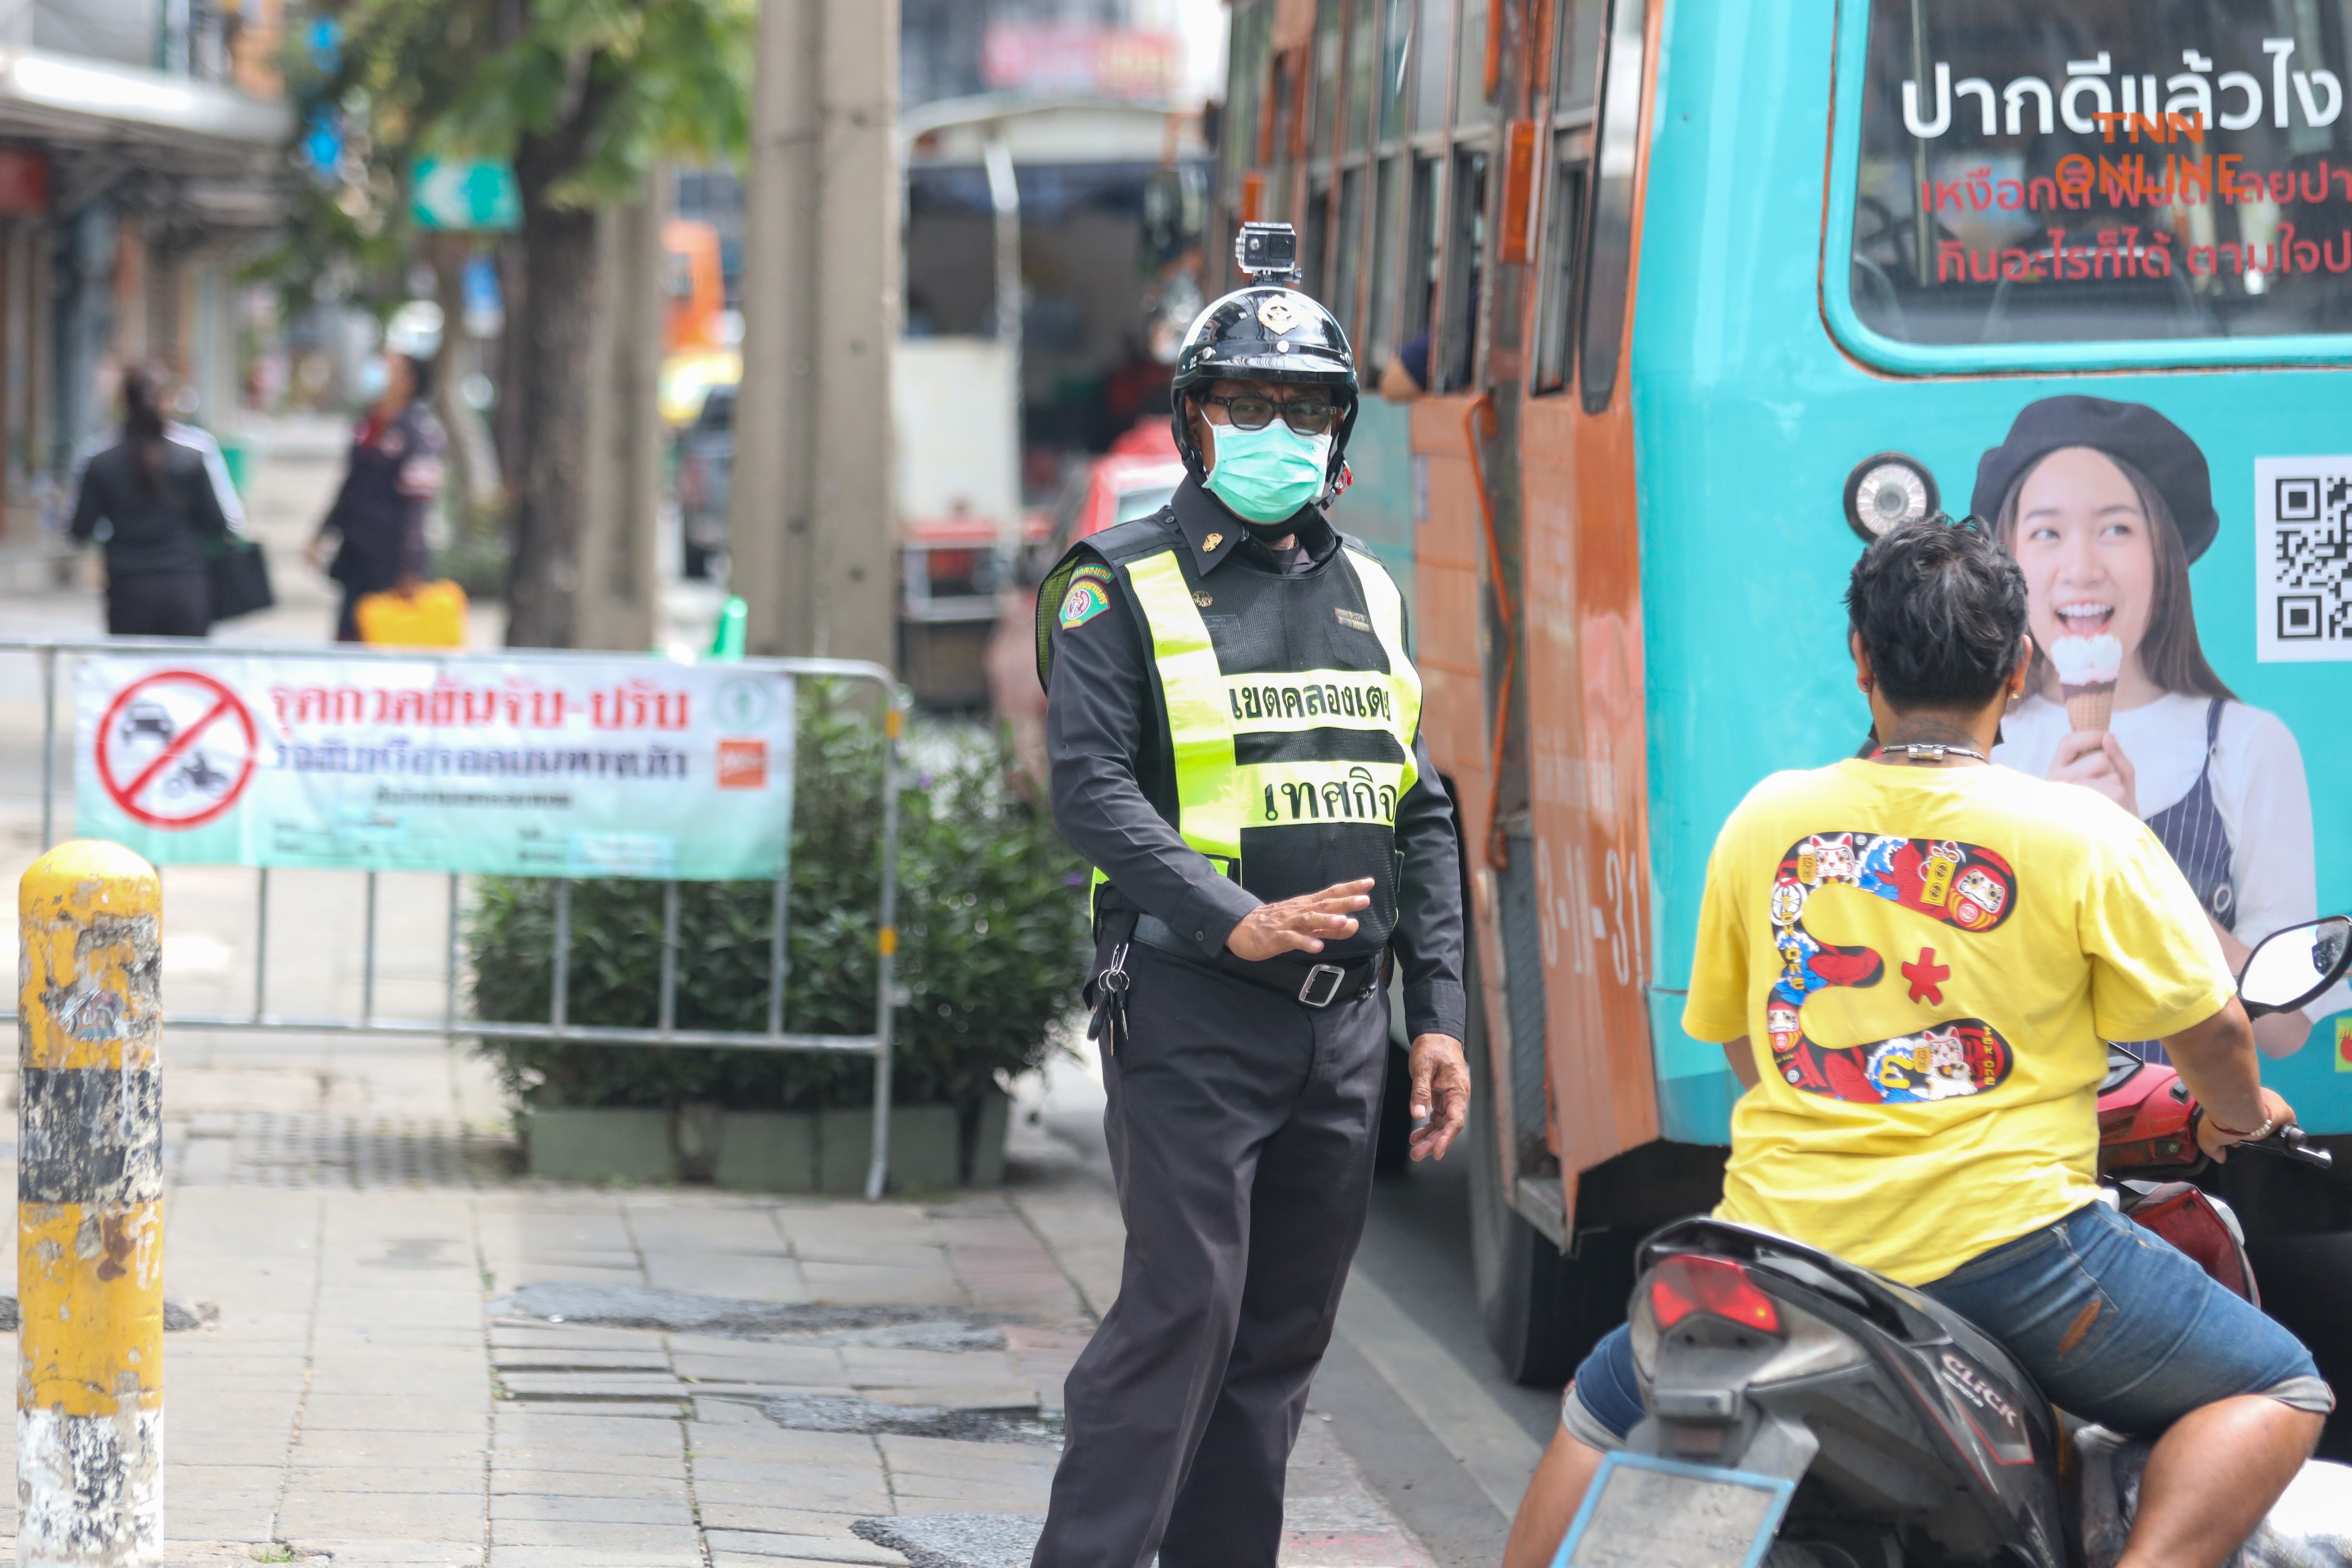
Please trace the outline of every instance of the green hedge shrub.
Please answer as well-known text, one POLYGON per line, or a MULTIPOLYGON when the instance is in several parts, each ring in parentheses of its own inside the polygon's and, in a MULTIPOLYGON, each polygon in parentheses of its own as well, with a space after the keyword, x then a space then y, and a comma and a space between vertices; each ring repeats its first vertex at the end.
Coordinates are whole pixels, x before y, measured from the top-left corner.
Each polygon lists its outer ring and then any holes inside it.
MULTIPOLYGON (((908 778, 901 795, 898 976, 909 998, 896 1016, 894 1100, 974 1109, 1003 1072, 1017 1074, 1043 1061, 1048 1026, 1075 1004, 1086 954, 1085 870, 1048 822, 1003 786, 1004 758, 1000 747, 952 744, 946 766, 908 778)), ((881 739, 877 726, 827 683, 802 683, 789 906, 785 1027, 797 1033, 865 1034, 874 1026, 881 739)), ((815 1053, 492 1040, 482 1044, 510 1093, 524 1105, 655 1108, 704 1100, 746 1110, 802 1110, 872 1104, 872 1059, 815 1053)), ((764 1031, 773 892, 770 882, 681 883, 676 1021, 679 1028, 764 1031)), ((657 1020, 663 900, 660 883, 616 880, 573 883, 567 1016, 574 1024, 652 1026, 657 1020)), ((488 878, 467 924, 476 1017, 499 1021, 544 1021, 552 981, 553 883, 543 879, 488 878)))

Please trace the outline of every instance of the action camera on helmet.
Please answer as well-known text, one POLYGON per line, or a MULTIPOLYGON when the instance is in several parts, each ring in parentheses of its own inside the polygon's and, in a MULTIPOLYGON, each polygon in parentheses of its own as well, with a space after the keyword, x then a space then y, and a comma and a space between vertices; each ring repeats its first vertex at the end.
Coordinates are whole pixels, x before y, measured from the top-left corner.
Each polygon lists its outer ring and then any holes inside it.
POLYGON ((1302 279, 1297 266, 1297 236, 1290 224, 1252 222, 1242 225, 1234 245, 1237 268, 1258 283, 1296 285, 1302 279))

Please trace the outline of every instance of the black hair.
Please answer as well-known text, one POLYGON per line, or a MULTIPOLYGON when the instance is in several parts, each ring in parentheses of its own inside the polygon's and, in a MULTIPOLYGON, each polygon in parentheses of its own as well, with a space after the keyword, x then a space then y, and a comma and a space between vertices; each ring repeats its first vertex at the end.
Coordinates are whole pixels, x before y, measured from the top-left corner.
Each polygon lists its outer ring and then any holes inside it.
POLYGON ((404 354, 410 374, 412 385, 411 399, 413 403, 428 403, 432 394, 434 380, 434 359, 404 354))
POLYGON ((139 366, 125 370, 121 383, 125 411, 121 438, 131 448, 137 479, 143 491, 152 497, 160 493, 165 453, 165 423, 159 405, 159 380, 153 374, 139 366))
POLYGON ((1973 523, 1954 524, 1940 515, 1894 526, 1869 545, 1853 569, 1845 599, 1852 630, 1859 637, 1887 702, 1899 710, 1923 708, 1980 709, 1991 701, 2016 668, 2027 623, 2027 590, 2021 568, 1992 537, 1973 523))
MULTIPOLYGON (((2195 622, 2183 531, 2163 491, 2135 464, 2100 447, 2095 449, 2118 469, 2134 489, 2146 520, 2154 566, 2152 600, 2147 626, 2137 650, 2143 672, 2162 689, 2197 697, 2235 700, 2235 695, 2214 670, 2202 648, 2195 622)), ((2049 454, 2021 469, 2002 500, 1994 535, 2012 556, 2017 552, 2020 498, 2024 486, 2049 454)), ((2029 689, 2045 689, 2053 676, 2046 651, 2037 647, 2029 689)))

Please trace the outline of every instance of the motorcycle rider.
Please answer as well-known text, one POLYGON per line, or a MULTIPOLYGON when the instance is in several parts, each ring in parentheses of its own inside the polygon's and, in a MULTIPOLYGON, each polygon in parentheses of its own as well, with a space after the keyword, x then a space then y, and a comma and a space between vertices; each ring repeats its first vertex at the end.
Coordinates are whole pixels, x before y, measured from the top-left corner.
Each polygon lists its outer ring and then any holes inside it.
MULTIPOLYGON (((2081 1418, 2153 1441, 2123 1568, 2217 1568, 2258 1525, 2313 1450, 2333 1398, 2307 1352, 2283 1328, 2098 1198, 2095 1105, 2107 1039, 2158 1038, 2203 1110, 2199 1142, 2214 1159, 2294 1120, 2286 1101, 2261 1085, 2252 1028, 2196 895, 2147 828, 2098 793, 1992 766, 1986 760, 2032 662, 2022 574, 1984 531, 1937 517, 1888 530, 1855 563, 1847 594, 1852 656, 1874 722, 1875 755, 1769 777, 1731 815, 1710 858, 1683 1028, 1696 1039, 1720 1041, 1741 1085, 1719 1217, 1777 1231, 1923 1290, 1999 1339, 2055 1405, 2081 1418), (1894 841, 1912 847, 1914 874, 1888 877, 1859 857, 1894 841), (1984 872, 1967 889, 1931 864, 1938 854, 1984 872)), ((1620 1326, 1581 1364, 1514 1527, 1505 1568, 1549 1564, 1601 1459, 1643 1415, 1627 1329, 1620 1326)))

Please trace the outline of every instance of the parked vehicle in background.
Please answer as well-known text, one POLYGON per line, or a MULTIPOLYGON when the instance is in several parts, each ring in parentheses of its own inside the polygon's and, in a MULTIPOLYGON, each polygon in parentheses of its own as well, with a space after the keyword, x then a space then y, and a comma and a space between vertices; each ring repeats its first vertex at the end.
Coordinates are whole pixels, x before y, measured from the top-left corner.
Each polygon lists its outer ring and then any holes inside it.
POLYGON ((1165 416, 1149 416, 1114 441, 1110 452, 1075 469, 1066 482, 1050 531, 1042 530, 1024 551, 1015 580, 999 594, 986 660, 987 692, 998 721, 1009 728, 1016 758, 1028 779, 1041 789, 1045 776, 1044 748, 1045 696, 1037 679, 1034 616, 1037 582, 1071 543, 1127 521, 1150 515, 1166 504, 1185 473, 1165 416))
POLYGON ((677 487, 681 521, 682 573, 690 579, 709 577, 712 558, 726 549, 731 489, 731 466, 734 450, 733 424, 737 388, 730 384, 710 387, 695 419, 676 436, 677 487))

